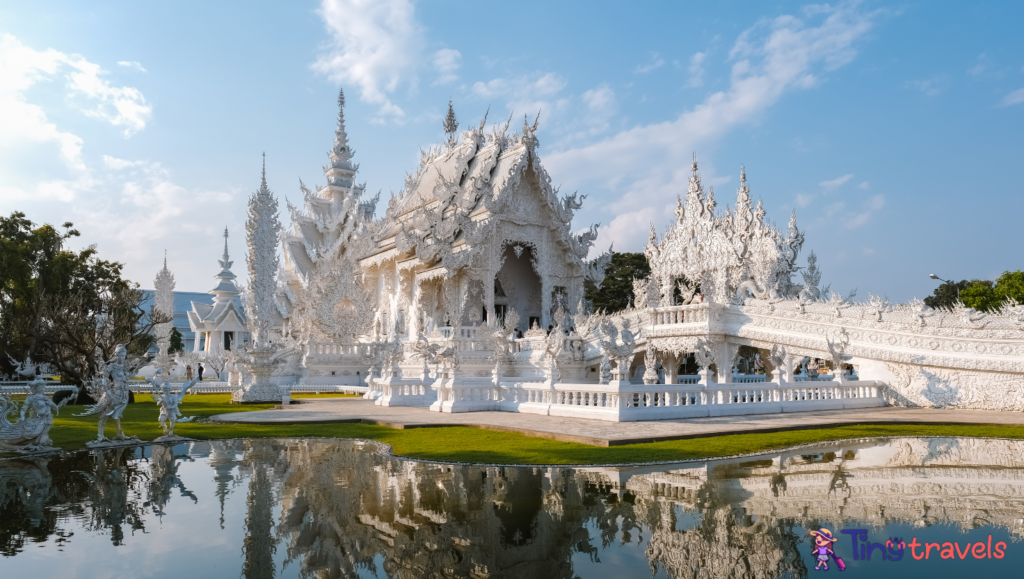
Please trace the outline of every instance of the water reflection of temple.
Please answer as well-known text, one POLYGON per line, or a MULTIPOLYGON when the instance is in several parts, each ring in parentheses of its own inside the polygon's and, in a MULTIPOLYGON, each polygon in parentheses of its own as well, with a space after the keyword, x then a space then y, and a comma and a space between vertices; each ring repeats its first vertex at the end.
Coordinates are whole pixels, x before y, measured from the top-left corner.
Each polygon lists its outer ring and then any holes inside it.
MULTIPOLYGON (((244 501, 246 514, 241 564, 244 577, 273 577, 282 558, 304 577, 352 577, 368 569, 393 579, 428 577, 576 577, 572 561, 582 555, 599 561, 604 549, 645 537, 649 564, 676 578, 746 578, 807 577, 805 528, 844 528, 853 522, 866 526, 954 524, 965 530, 983 526, 1005 529, 1015 540, 1024 537, 1024 442, 946 438, 868 442, 740 459, 668 466, 570 468, 564 467, 490 467, 412 462, 381 455, 373 443, 318 439, 224 441, 153 450, 145 458, 128 451, 70 455, 47 460, 0 461, 0 508, 5 520, 35 527, 33 537, 62 534, 59 512, 75 512, 93 528, 106 530, 115 544, 132 540, 121 528, 141 528, 149 512, 160 514, 170 501, 204 499, 196 480, 183 481, 178 466, 190 456, 204 458, 223 519, 225 501, 244 501)), ((3 525, 2 554, 17 552, 26 536, 8 533, 3 525)))

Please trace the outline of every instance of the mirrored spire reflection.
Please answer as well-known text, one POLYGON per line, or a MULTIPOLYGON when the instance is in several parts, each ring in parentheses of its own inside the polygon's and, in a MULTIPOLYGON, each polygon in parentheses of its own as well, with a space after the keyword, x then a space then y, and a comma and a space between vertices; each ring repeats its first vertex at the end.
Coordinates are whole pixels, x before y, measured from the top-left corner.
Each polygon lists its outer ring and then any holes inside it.
MULTIPOLYGON (((415 462, 387 456, 376 443, 321 439, 299 439, 228 441, 0 461, 0 551, 8 563, 29 562, 40 554, 27 547, 36 542, 44 549, 64 549, 46 560, 74 567, 74 545, 88 540, 80 531, 99 531, 106 549, 136 543, 139 548, 119 557, 146 557, 148 541, 186 544, 195 562, 216 561, 208 576, 222 576, 225 568, 242 577, 538 577, 567 578, 596 576, 698 578, 802 578, 815 576, 808 530, 826 527, 842 538, 835 548, 848 564, 879 576, 903 576, 914 562, 865 561, 854 557, 851 539, 841 529, 865 528, 874 542, 898 536, 955 542, 989 536, 1009 544, 1006 560, 975 561, 995 570, 1010 569, 1024 532, 1024 442, 949 438, 903 438, 838 444, 723 461, 632 467, 499 467, 415 462)), ((946 566, 933 575, 972 568, 946 566)), ((164 566, 169 577, 185 562, 164 566)))

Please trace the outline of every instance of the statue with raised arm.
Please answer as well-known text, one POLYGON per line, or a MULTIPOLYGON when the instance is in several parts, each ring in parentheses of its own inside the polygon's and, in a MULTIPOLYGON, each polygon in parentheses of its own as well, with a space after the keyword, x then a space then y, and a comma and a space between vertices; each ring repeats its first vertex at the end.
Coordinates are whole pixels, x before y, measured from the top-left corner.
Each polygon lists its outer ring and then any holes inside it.
POLYGON ((161 376, 162 369, 159 369, 155 377, 159 384, 160 392, 153 397, 160 410, 157 423, 162 427, 164 435, 154 440, 158 442, 176 440, 183 440, 174 434, 174 427, 177 420, 181 416, 179 406, 189 389, 198 382, 198 377, 187 383, 179 393, 172 392, 170 383, 167 378, 161 376))
POLYGON ((20 419, 12 424, 7 417, 17 412, 17 403, 4 395, 0 395, 0 450, 11 450, 21 452, 35 452, 55 449, 48 435, 53 423, 54 418, 59 412, 60 407, 77 395, 77 388, 74 395, 65 399, 59 404, 55 404, 45 393, 45 380, 35 374, 37 366, 28 359, 17 365, 16 373, 31 381, 27 385, 28 393, 20 412, 20 419))
POLYGON ((121 416, 129 401, 130 394, 127 377, 128 365, 126 347, 120 343, 115 349, 114 359, 106 363, 100 362, 98 371, 91 381, 85 384, 90 395, 99 401, 78 416, 99 415, 97 440, 87 443, 87 447, 101 446, 137 440, 134 436, 129 437, 124 434, 121 427, 121 416), (105 437, 105 428, 107 421, 112 418, 115 420, 116 434, 112 440, 105 437))

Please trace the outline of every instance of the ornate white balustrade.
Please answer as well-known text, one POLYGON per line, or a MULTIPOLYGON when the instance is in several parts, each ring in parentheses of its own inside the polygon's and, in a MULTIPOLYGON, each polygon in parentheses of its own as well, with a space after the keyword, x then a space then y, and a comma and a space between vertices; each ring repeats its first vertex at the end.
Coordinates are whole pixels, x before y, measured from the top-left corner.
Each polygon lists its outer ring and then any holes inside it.
POLYGON ((504 411, 625 422, 670 419, 878 407, 886 405, 882 395, 883 383, 872 381, 808 385, 804 383, 762 384, 713 384, 708 386, 693 384, 615 386, 595 384, 556 384, 552 386, 535 382, 503 381, 500 387, 485 379, 468 378, 461 380, 443 380, 435 384, 438 398, 430 409, 444 412, 504 411))
POLYGON ((667 325, 697 323, 701 323, 705 324, 709 321, 708 304, 699 304, 684 305, 653 308, 646 312, 649 317, 648 323, 655 325, 667 325))

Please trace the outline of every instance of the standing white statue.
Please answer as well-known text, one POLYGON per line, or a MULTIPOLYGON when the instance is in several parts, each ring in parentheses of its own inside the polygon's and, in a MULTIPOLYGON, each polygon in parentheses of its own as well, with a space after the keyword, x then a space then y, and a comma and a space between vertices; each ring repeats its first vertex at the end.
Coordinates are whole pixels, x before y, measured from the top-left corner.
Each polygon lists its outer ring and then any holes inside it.
POLYGON ((114 359, 106 364, 100 362, 97 375, 85 385, 89 393, 94 399, 98 399, 97 403, 78 416, 99 415, 97 440, 86 444, 91 447, 100 446, 138 440, 137 437, 124 435, 121 426, 121 416, 129 401, 130 393, 127 378, 127 350, 123 344, 119 344, 115 349, 114 359), (107 421, 112 418, 115 420, 116 434, 112 440, 105 437, 105 428, 107 421))
POLYGON ((193 379, 185 385, 179 393, 172 392, 170 383, 162 374, 161 368, 155 377, 159 383, 160 393, 153 397, 160 410, 158 420, 158 424, 162 427, 164 435, 154 440, 156 442, 184 440, 174 434, 174 427, 178 418, 182 416, 179 409, 179 405, 187 394, 188 390, 198 382, 198 378, 193 379))
POLYGON ((28 394, 22 406, 19 421, 12 424, 7 417, 17 412, 17 403, 4 395, 0 395, 0 450, 12 450, 23 452, 54 450, 48 433, 59 410, 67 401, 77 396, 77 388, 72 396, 66 398, 59 404, 55 404, 45 393, 45 381, 35 374, 37 366, 27 359, 16 367, 16 373, 31 380, 27 386, 28 394))

